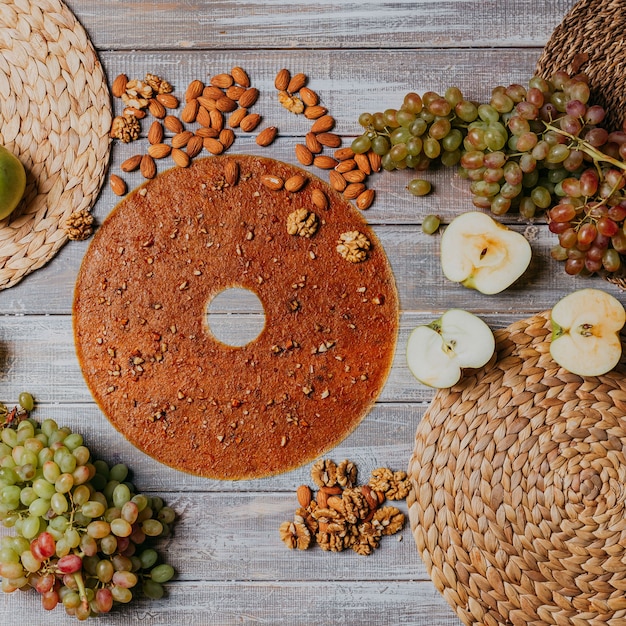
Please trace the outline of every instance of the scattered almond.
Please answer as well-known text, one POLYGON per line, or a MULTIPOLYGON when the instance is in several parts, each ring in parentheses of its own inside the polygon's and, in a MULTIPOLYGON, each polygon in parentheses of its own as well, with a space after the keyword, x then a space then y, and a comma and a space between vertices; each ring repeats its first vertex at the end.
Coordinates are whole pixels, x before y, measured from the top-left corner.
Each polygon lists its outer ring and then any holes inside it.
POLYGON ((311 488, 307 485, 302 485, 297 488, 296 494, 299 505, 304 508, 308 507, 311 503, 312 499, 312 493, 311 488))
POLYGON ((209 137, 203 138, 203 145, 205 149, 212 154, 215 155, 221 154, 224 150, 224 145, 217 139, 209 137))
POLYGON ((318 105, 314 106, 307 106, 304 110, 304 116, 308 119, 315 120, 327 114, 328 110, 325 107, 318 105))
POLYGON ((144 154, 141 158, 140 165, 140 171, 143 177, 147 179, 155 178, 157 170, 155 162, 153 158, 148 154, 144 154))
POLYGON ((308 149, 314 154, 318 154, 322 152, 323 148, 322 144, 318 141, 317 137, 314 133, 310 132, 305 135, 305 142, 308 149))
POLYGON ((171 147, 167 144, 163 143, 157 143, 148 147, 148 153, 152 158, 157 159, 161 159, 166 157, 170 155, 171 151, 171 147))
POLYGON ((224 91, 218 87, 214 85, 207 85, 203 90, 202 97, 211 99, 216 100, 224 96, 224 91))
POLYGON ((217 110, 218 109, 214 109, 209 111, 210 126, 220 131, 224 126, 224 117, 221 111, 217 110))
POLYGON ((289 70, 285 69, 281 69, 277 74, 274 82, 275 88, 279 91, 285 91, 290 83, 291 77, 289 70))
POLYGON ((227 183, 231 186, 233 186, 237 184, 239 177, 239 165, 237 161, 232 160, 228 160, 225 164, 224 171, 224 176, 227 183))
POLYGON ((328 494, 327 494, 321 490, 319 490, 316 495, 316 501, 319 507, 323 509, 329 508, 328 507, 328 498, 329 498, 328 494))
POLYGON ((124 172, 131 172, 137 170, 140 166, 142 158, 141 153, 136 155, 132 156, 121 163, 120 169, 124 172))
POLYGON ((315 121, 311 128, 311 132, 316 133, 314 134, 321 133, 331 131, 335 124, 335 121, 333 117, 329 115, 323 115, 315 121))
POLYGON ((113 174, 110 177, 110 185, 113 192, 115 194, 118 196, 122 196, 126 194, 127 190, 127 186, 124 180, 117 175, 113 174))
POLYGON ((203 138, 199 136, 195 135, 189 139, 186 147, 186 151, 189 157, 193 158, 201 152, 203 148, 203 138))
POLYGON ((247 89, 250 85, 250 80, 248 75, 244 69, 238 66, 234 66, 231 71, 231 75, 234 81, 239 85, 247 89))
POLYGON ((192 80, 189 84, 185 93, 185 101, 189 102, 197 98, 203 93, 204 86, 203 82, 199 80, 192 80))
POLYGON ((375 172, 379 172, 382 167, 382 157, 376 154, 370 150, 367 154, 369 162, 371 167, 371 171, 375 172))
POLYGON ((292 94, 297 92, 306 85, 307 79, 306 75, 303 73, 298 73, 293 75, 289 81, 286 90, 287 91, 292 94))
POLYGON ((319 102, 319 97, 317 93, 307 87, 302 87, 299 91, 300 97, 306 106, 316 106, 319 102))
POLYGON ((219 135, 219 131, 210 127, 203 127, 196 128, 195 134, 203 138, 209 137, 212 138, 217 138, 219 135))
POLYGON ((239 108, 232 112, 228 119, 228 125, 232 128, 237 128, 240 124, 243 119, 248 113, 246 108, 239 108))
POLYGON ((178 117, 172 115, 168 115, 163 118, 163 124, 165 128, 175 134, 183 132, 184 128, 182 123, 178 117))
POLYGON ((179 132, 172 137, 171 143, 173 148, 179 149, 185 147, 189 141, 193 136, 194 132, 186 130, 179 132))
POLYGON ((343 512, 343 501, 341 497, 337 495, 333 495, 328 498, 327 503, 328 507, 338 512, 343 512))
POLYGON ((166 110, 163 104, 162 104, 157 100, 153 98, 149 101, 148 108, 151 114, 156 118, 161 119, 166 116, 166 110))
POLYGON ((265 175, 261 177, 261 181, 264 186, 274 191, 277 191, 283 188, 284 182, 282 178, 278 176, 274 175, 265 175))
POLYGON ((196 116, 197 116, 200 105, 198 100, 194 98, 186 103, 180 115, 181 121, 185 123, 192 123, 196 121, 196 116))
POLYGON ((177 97, 170 93, 166 93, 162 94, 158 94, 156 97, 159 103, 161 103, 165 108, 170 109, 175 109, 179 107, 179 102, 177 97))
POLYGON ((211 127, 211 120, 209 111, 203 106, 200 106, 197 113, 196 118, 196 122, 202 126, 207 127, 211 127))
POLYGON ((220 131, 218 138, 220 142, 224 147, 225 150, 231 147, 235 140, 235 136, 234 132, 230 129, 225 128, 220 131))
POLYGON ((327 169, 329 170, 334 168, 338 163, 338 161, 332 157, 325 155, 319 155, 314 158, 313 165, 321 169, 327 169))
POLYGON ((261 120, 261 116, 256 113, 250 113, 245 116, 241 121, 239 125, 242 131, 247 132, 251 132, 257 127, 261 120))
POLYGON ((329 182, 332 188, 339 192, 343 192, 346 187, 348 183, 341 173, 340 173, 335 170, 331 170, 329 173, 329 182))
POLYGON ((274 140, 277 134, 278 128, 274 126, 264 128, 257 136, 256 139, 256 143, 260 146, 265 147, 271 144, 274 140))
POLYGON ((353 159, 356 155, 350 146, 349 146, 338 149, 334 151, 334 156, 337 160, 342 161, 349 159, 353 159))
POLYGON ((317 141, 324 146, 332 148, 337 148, 341 146, 342 140, 340 136, 334 133, 328 132, 323 132, 318 134, 317 135, 317 141))
POLYGON ((347 160, 340 161, 335 168, 336 171, 342 174, 353 170, 357 167, 355 159, 345 159, 347 160))
POLYGON ((171 154, 173 160, 176 165, 184 168, 189 166, 190 162, 190 158, 188 154, 182 150, 178 148, 173 148, 171 154))
POLYGON ((365 189, 356 199, 355 203, 357 207, 362 210, 366 210, 371 206, 374 200, 375 194, 374 189, 365 189))
POLYGON ((356 199, 359 195, 365 191, 365 185, 362 183, 349 183, 343 193, 344 197, 349 200, 356 199))
MULTIPOLYGON (((217 106, 217 99, 202 95, 197 98, 198 103, 208 111, 214 110, 217 106)), ((218 97, 223 97, 222 95, 218 97)))
POLYGON ((239 99, 239 104, 241 107, 248 108, 254 104, 255 104, 259 96, 259 92, 257 88, 251 87, 242 94, 239 99))
POLYGON ((296 144, 295 149, 295 154, 298 161, 303 165, 307 166, 312 165, 313 161, 313 155, 309 148, 303 144, 296 144))
POLYGON ((307 181, 306 177, 301 174, 295 174, 286 180, 284 184, 285 189, 290 192, 298 192, 303 188, 307 181))
POLYGON ((230 112, 234 111, 237 107, 237 102, 228 97, 224 95, 220 98, 216 100, 216 107, 218 111, 225 112, 230 112))
POLYGON ((316 189, 312 190, 311 199, 313 203, 318 209, 325 210, 329 209, 329 202, 328 198, 324 192, 320 189, 316 189))
POLYGON ((357 183, 362 182, 366 179, 366 174, 362 171, 358 169, 353 169, 355 170, 348 171, 343 174, 345 180, 349 183, 357 183))
POLYGON ((150 144, 158 144, 162 142, 164 134, 163 126, 160 122, 155 120, 151 125, 148 131, 147 138, 150 144))
POLYGON ((238 85, 233 85, 226 90, 226 96, 237 102, 247 89, 238 85))
POLYGON ((117 76, 114 80, 112 84, 111 90, 113 97, 120 98, 125 92, 128 81, 128 77, 122 73, 117 76))
POLYGON ((221 73, 211 77, 210 84, 216 87, 223 89, 230 87, 234 81, 233 77, 229 74, 225 73, 221 73))
POLYGON ((356 162, 358 169, 368 175, 371 173, 372 169, 371 163, 368 154, 354 154, 354 161, 356 162))

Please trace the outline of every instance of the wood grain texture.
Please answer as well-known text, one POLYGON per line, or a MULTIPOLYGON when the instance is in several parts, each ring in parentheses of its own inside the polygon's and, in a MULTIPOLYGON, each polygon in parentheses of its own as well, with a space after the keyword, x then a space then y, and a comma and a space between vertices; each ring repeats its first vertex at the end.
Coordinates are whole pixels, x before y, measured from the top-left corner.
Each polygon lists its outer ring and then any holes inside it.
MULTIPOLYGON (((115 430, 93 402, 78 365, 73 344, 71 309, 75 279, 89 241, 66 244, 54 260, 13 288, 0 292, 0 400, 12 404, 23 389, 32 392, 39 404, 36 418, 50 417, 83 434, 90 447, 109 462, 125 462, 133 468, 132 479, 141 491, 161 495, 181 515, 172 537, 159 545, 178 572, 162 602, 139 600, 99 620, 114 626, 204 626, 258 623, 280 626, 396 626, 460 626, 460 621, 429 580, 407 526, 400 536, 386 537, 381 548, 369 557, 327 553, 317 548, 305 552, 289 551, 279 540, 278 527, 296 508, 295 488, 302 483, 310 484, 310 464, 271 479, 231 482, 203 479, 167 468, 137 450, 115 430)), ((121 72, 138 79, 153 71, 171 82, 180 96, 191 79, 204 79, 240 64, 262 94, 254 109, 263 116, 262 126, 277 125, 279 138, 267 149, 257 147, 253 134, 238 133, 231 153, 254 153, 297 164, 293 147, 302 141, 311 123, 284 110, 277 102, 273 81, 278 68, 304 72, 337 122, 336 130, 347 144, 359 132, 358 113, 398 106, 406 91, 440 91, 457 84, 470 99, 486 100, 496 84, 525 83, 531 76, 543 45, 575 0, 487 0, 405 0, 375 2, 224 0, 107 0, 68 0, 68 4, 90 35, 110 82, 121 72)), ((378 196, 366 215, 387 252, 395 274, 401 303, 400 332, 392 370, 378 402, 356 430, 327 456, 339 461, 347 457, 357 463, 362 483, 377 466, 405 469, 412 451, 416 429, 435 392, 414 380, 406 365, 405 346, 410 330, 454 306, 479 314, 494 330, 552 306, 559 298, 579 287, 600 286, 625 301, 618 288, 595 279, 569 278, 548 253, 555 241, 541 217, 531 225, 512 214, 501 220, 530 238, 534 256, 529 270, 510 290, 488 297, 445 280, 439 265, 439 236, 423 235, 420 224, 425 216, 436 212, 446 224, 456 215, 472 208, 466 184, 454 171, 443 169, 423 174, 434 183, 434 195, 414 199, 405 189, 412 172, 378 173, 367 180, 378 196)), ((60 609, 44 615, 35 594, 0 594, 0 624, 25 623, 69 625, 77 623, 60 609)), ((227 332, 235 334, 242 320, 260 313, 248 300, 225 300, 219 314, 227 332)), ((120 174, 121 161, 148 148, 145 137, 131 144, 114 143, 108 174, 120 174)), ((99 224, 105 219, 118 200, 106 184, 93 210, 99 224)), ((131 189, 143 181, 139 173, 122 175, 131 189)), ((304 169, 326 181, 329 174, 313 167, 304 169)), ((158 163, 160 170, 172 165, 168 160, 158 163)))

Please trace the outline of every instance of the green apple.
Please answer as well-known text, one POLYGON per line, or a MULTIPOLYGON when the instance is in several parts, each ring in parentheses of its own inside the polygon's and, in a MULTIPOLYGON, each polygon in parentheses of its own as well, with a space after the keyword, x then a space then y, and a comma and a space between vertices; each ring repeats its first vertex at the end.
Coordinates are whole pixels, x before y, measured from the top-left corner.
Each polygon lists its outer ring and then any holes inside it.
POLYGON ((408 366, 413 375, 423 384, 438 388, 449 388, 460 380, 463 368, 480 368, 491 359, 495 349, 495 338, 489 326, 482 320, 473 314, 461 309, 450 309, 438 319, 427 325, 420 325, 411 332, 407 345, 406 354, 408 366))
POLYGON ((622 347, 619 333, 626 321, 626 313, 622 304, 613 296, 601 290, 588 288, 573 292, 563 298, 552 308, 551 315, 552 334, 550 346, 550 355, 559 365, 570 372, 583 376, 597 376, 607 373, 617 365, 621 357, 622 347))
POLYGON ((17 206, 24 195, 26 183, 26 177, 25 170, 20 160, 11 152, 2 146, 0 146, 0 219, 6 218, 17 206))
POLYGON ((440 252, 442 270, 448 279, 487 294, 499 293, 516 281, 526 270, 530 263, 532 253, 530 244, 524 236, 506 227, 484 213, 472 211, 460 215, 452 220, 442 235, 440 252))

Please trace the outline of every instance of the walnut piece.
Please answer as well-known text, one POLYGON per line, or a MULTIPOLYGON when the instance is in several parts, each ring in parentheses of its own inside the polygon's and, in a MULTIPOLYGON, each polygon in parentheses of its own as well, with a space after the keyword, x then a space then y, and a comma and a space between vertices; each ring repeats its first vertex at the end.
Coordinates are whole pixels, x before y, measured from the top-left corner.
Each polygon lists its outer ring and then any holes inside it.
POLYGON ((287 218, 287 230, 288 234, 309 238, 314 235, 318 227, 318 218, 316 214, 304 208, 300 208, 290 213, 287 218))
POLYGON ((173 87, 171 84, 155 74, 147 73, 144 82, 151 87, 154 94, 167 94, 173 92, 173 87))
POLYGON ((314 463, 311 469, 311 477, 313 481, 318 487, 327 486, 331 487, 337 485, 337 467, 334 461, 321 459, 314 463))
POLYGON ((140 109, 146 108, 154 94, 152 86, 143 81, 134 79, 127 82, 125 93, 121 96, 124 103, 128 106, 140 109))
POLYGON ((337 465, 337 482, 341 487, 348 488, 354 487, 357 482, 357 466, 352 461, 344 460, 337 465))
POLYGON ((70 240, 85 240, 93 234, 93 227, 94 217, 87 209, 82 209, 72 213, 65 222, 65 230, 70 240))
POLYGON ((279 91, 278 95, 278 99, 281 105, 291 112, 295 114, 299 114, 303 113, 304 109, 304 104, 301 99, 295 96, 291 95, 286 91, 279 91))
POLYGON ((382 467, 376 469, 371 472, 371 476, 368 484, 372 489, 386 494, 390 487, 390 484, 393 480, 394 476, 392 470, 382 467))
POLYGON ((370 511, 369 506, 365 497, 359 488, 353 488, 349 489, 345 489, 342 494, 343 513, 345 518, 349 523, 354 524, 366 518, 370 511))
POLYGON ((358 231, 350 231, 341 234, 336 250, 343 258, 350 262, 355 263, 364 261, 367 257, 367 253, 372 244, 366 236, 358 231))
POLYGON ((382 535, 391 535, 401 530, 404 525, 405 517, 396 507, 388 506, 380 508, 376 511, 372 520, 373 527, 380 529, 382 535))
POLYGON ((126 114, 125 115, 117 116, 113 119, 110 133, 110 137, 120 139, 123 143, 128 143, 139 138, 141 128, 139 120, 134 115, 126 114))
POLYGON ((407 476, 406 472, 402 471, 397 471, 393 473, 393 479, 390 483, 390 485, 385 495, 390 500, 401 500, 406 499, 411 489, 411 485, 410 480, 407 476))
POLYGON ((281 524, 279 531, 281 539, 287 546, 290 550, 296 548, 300 550, 305 550, 311 545, 311 535, 302 517, 296 515, 293 522, 286 521, 281 524))

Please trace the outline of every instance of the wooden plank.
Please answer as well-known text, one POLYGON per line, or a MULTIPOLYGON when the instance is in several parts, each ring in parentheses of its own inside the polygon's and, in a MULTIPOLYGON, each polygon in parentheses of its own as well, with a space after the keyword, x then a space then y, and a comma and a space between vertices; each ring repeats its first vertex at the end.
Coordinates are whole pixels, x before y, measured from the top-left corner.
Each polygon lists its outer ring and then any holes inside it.
POLYGON ((323 48, 401 48, 489 46, 501 47, 542 45, 573 4, 573 0, 546 2, 539 0, 519 0, 515 2, 491 2, 486 4, 480 0, 445 0, 438 2, 424 0, 376 1, 342 4, 332 0, 293 0, 289 2, 214 0, 186 0, 183 11, 178 3, 161 0, 112 3, 106 6, 96 0, 69 0, 67 4, 73 9, 99 49, 196 49, 323 48))
MULTIPOLYGON (((282 582, 236 582, 228 583, 200 582, 188 583, 175 581, 166 585, 168 595, 158 602, 145 599, 133 600, 129 605, 118 607, 108 616, 99 617, 99 621, 118 626, 134 626, 139 623, 145 626, 185 625, 190 626, 232 626, 251 623, 270 624, 274 626, 379 626, 386 624, 413 626, 460 626, 460 620, 430 582, 384 580, 373 582, 344 582, 331 580, 320 582, 301 580, 282 582)), ((42 623, 37 616, 43 615, 38 595, 34 591, 24 594, 3 594, 0 598, 0 622, 5 624, 33 622, 42 623)), ((76 619, 65 616, 62 607, 45 616, 57 626, 76 626, 76 619)), ((342 555, 331 555, 341 559, 342 555)))

